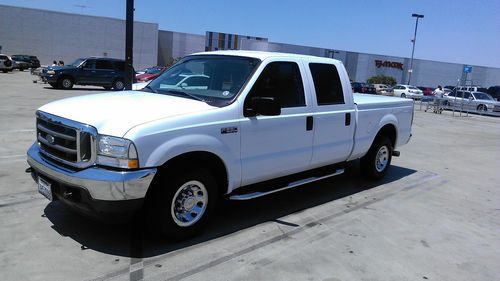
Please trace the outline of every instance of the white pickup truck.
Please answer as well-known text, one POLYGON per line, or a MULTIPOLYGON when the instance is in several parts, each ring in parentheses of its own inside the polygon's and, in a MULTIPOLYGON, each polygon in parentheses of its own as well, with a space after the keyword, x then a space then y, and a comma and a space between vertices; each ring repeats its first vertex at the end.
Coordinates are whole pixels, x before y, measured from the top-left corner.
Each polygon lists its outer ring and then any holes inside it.
POLYGON ((142 210, 159 232, 170 237, 185 237, 196 233, 205 225, 221 196, 234 200, 247 200, 340 174, 346 162, 361 158, 361 170, 368 179, 381 179, 386 173, 393 157, 400 154, 394 149, 409 142, 413 115, 413 100, 392 97, 352 94, 348 76, 342 62, 332 59, 291 54, 243 51, 218 51, 193 54, 184 58, 141 90, 79 96, 53 102, 43 106, 36 112, 37 139, 28 151, 29 170, 38 185, 38 190, 50 200, 57 200, 85 214, 97 217, 121 217, 126 213, 142 210))

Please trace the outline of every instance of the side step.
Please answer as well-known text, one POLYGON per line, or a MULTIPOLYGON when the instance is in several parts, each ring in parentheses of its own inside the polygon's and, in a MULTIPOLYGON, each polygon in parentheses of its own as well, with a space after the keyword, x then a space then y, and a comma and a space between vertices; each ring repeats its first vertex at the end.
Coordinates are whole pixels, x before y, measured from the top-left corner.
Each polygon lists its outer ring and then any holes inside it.
POLYGON ((292 182, 287 185, 283 187, 266 191, 256 191, 244 194, 240 194, 232 195, 228 198, 231 200, 248 200, 253 199, 271 194, 300 186, 306 184, 325 179, 331 177, 339 175, 344 173, 344 168, 339 168, 333 173, 317 177, 310 177, 292 182))

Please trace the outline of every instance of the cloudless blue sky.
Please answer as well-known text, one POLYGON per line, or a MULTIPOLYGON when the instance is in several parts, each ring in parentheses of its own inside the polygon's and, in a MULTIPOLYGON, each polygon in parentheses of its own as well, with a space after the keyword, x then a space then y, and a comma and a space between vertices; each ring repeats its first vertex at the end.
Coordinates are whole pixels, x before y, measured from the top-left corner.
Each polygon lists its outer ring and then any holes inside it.
MULTIPOLYGON (((411 44, 415 23, 412 13, 424 14, 425 18, 419 21, 415 58, 427 59, 440 61, 500 67, 500 0, 394 0, 388 1, 366 0, 308 0, 297 1, 263 0, 233 1, 211 0, 165 0, 157 1, 135 0, 135 20, 140 21, 158 23, 159 29, 199 34, 205 34, 205 30, 263 37, 267 37, 269 41, 360 52, 409 57, 411 53, 411 44)), ((125 19, 125 0, 0 0, 0 4, 125 19), (87 6, 82 8, 76 5, 87 6)))

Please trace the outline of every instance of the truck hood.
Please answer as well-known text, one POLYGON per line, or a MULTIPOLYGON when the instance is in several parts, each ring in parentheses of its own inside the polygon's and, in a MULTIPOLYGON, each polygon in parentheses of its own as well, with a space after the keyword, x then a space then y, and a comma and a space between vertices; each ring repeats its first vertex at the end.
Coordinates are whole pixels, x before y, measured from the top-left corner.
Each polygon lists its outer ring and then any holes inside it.
POLYGON ((216 109, 217 107, 211 106, 203 102, 186 98, 138 91, 126 91, 122 92, 95 94, 64 99, 47 104, 39 108, 39 110, 45 112, 82 123, 90 125, 96 128, 100 134, 116 136, 124 136, 126 132, 137 125, 164 118, 216 109))

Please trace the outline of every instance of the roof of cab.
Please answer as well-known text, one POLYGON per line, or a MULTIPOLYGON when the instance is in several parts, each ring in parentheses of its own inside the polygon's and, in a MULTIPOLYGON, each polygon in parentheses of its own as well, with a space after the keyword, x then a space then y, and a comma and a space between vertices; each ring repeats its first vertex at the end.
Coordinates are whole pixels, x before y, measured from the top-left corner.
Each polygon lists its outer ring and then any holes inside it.
POLYGON ((262 60, 270 58, 283 58, 287 57, 300 58, 306 60, 313 60, 315 61, 322 60, 331 62, 334 61, 340 62, 334 59, 322 57, 306 55, 286 53, 272 52, 255 51, 237 50, 221 50, 219 51, 215 51, 195 53, 192 55, 219 55, 234 56, 238 56, 256 58, 262 60))

